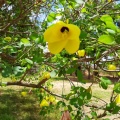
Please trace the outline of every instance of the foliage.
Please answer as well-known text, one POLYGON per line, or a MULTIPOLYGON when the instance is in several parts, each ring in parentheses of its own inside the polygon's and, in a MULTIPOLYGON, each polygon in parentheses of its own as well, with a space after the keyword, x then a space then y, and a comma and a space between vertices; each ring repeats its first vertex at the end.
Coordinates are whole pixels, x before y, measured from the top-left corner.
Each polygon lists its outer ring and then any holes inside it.
POLYGON ((36 88, 36 95, 40 89, 44 89, 45 93, 41 93, 38 97, 40 102, 44 99, 46 95, 50 95, 62 98, 59 102, 55 105, 46 106, 40 113, 45 113, 44 110, 48 110, 49 112, 56 107, 67 107, 67 109, 70 113, 73 120, 82 119, 86 120, 93 119, 101 118, 107 115, 108 112, 112 114, 117 114, 120 109, 119 105, 115 101, 117 96, 120 92, 119 74, 120 70, 120 17, 120 4, 111 0, 110 1, 102 0, 79 0, 46 0, 24 0, 19 1, 9 0, 3 0, 0 3, 0 59, 0 69, 2 77, 7 77, 11 78, 12 82, 6 82, 2 81, 1 86, 15 85, 36 88), (81 29, 80 40, 80 45, 79 50, 85 50, 85 55, 79 57, 78 54, 69 54, 64 50, 58 54, 55 55, 51 54, 47 48, 47 44, 44 39, 43 35, 46 29, 57 21, 60 20, 66 22, 67 19, 69 19, 69 23, 73 24, 77 26, 81 29), (110 98, 110 102, 106 103, 102 108, 97 106, 90 106, 91 101, 93 98, 91 87, 96 81, 102 88, 107 90, 110 84, 115 84, 110 98), (50 73, 51 77, 55 77, 56 75, 61 77, 63 76, 68 79, 71 85, 71 93, 64 95, 59 95, 55 94, 48 89, 51 85, 49 84, 50 76, 44 77, 46 73, 50 73), (75 72, 78 82, 83 84, 87 84, 84 78, 84 71, 88 71, 88 73, 93 75, 93 79, 89 88, 85 88, 81 86, 75 86, 68 74, 74 74, 75 72), (116 75, 118 78, 116 82, 111 82, 111 79, 104 76, 100 77, 100 72, 104 73, 105 72, 116 75), (84 111, 84 106, 91 108, 90 112, 91 116, 84 111), (103 113, 99 115, 96 111, 96 107, 103 110, 103 113), (108 66, 112 64, 117 69, 113 69, 108 70, 108 66))

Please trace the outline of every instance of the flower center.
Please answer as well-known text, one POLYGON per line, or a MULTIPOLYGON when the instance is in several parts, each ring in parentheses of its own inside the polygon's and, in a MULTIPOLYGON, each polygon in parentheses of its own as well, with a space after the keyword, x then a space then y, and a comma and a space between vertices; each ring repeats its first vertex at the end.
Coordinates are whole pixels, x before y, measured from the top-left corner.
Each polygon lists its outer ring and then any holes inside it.
POLYGON ((63 33, 66 31, 69 32, 69 31, 68 27, 62 27, 60 31, 63 33))

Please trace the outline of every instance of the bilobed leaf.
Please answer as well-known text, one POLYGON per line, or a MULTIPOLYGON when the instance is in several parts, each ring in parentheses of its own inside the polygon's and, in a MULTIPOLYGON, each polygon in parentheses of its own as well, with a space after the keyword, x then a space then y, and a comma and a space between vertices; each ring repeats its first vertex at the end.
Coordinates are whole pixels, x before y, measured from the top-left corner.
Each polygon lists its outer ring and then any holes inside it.
POLYGON ((111 45, 116 43, 114 37, 113 37, 110 35, 101 35, 98 39, 99 42, 102 43, 111 45))
POLYGON ((106 21, 113 22, 113 20, 111 16, 106 14, 107 15, 103 15, 100 19, 104 22, 108 22, 106 21))

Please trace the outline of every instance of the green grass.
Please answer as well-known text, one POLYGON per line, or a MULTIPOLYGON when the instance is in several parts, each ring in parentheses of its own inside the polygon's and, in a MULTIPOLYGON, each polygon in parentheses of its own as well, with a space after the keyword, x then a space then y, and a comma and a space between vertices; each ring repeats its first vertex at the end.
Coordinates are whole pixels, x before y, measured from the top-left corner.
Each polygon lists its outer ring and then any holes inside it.
POLYGON ((17 87, 12 89, 10 87, 10 89, 6 87, 1 87, 0 90, 0 120, 59 120, 60 118, 59 114, 58 116, 58 112, 57 110, 53 111, 54 112, 50 114, 45 116, 40 116, 39 113, 40 111, 39 102, 37 98, 34 94, 30 94, 29 96, 29 93, 26 97, 22 97, 20 93, 21 93, 22 89, 17 87))

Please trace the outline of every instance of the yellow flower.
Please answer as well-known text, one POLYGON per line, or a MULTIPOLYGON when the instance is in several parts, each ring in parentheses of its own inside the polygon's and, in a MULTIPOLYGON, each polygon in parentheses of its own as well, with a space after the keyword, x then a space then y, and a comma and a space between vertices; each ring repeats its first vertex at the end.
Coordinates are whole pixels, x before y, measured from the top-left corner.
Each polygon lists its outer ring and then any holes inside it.
POLYGON ((111 64, 109 65, 108 66, 108 70, 116 70, 117 69, 115 65, 111 64))
POLYGON ((55 102, 55 97, 54 96, 50 96, 49 99, 50 102, 55 102))
POLYGON ((43 75, 43 79, 49 79, 51 77, 49 72, 45 72, 43 75))
POLYGON ((21 92, 21 94, 24 98, 27 94, 27 92, 21 92))
POLYGON ((47 43, 48 41, 48 48, 52 54, 56 54, 59 53, 65 48, 66 51, 71 54, 76 52, 79 48, 80 42, 79 37, 80 33, 80 29, 75 25, 71 24, 67 24, 61 21, 60 21, 55 24, 51 26, 46 30, 44 34, 44 38, 46 41, 47 43))
POLYGON ((118 94, 115 100, 116 104, 120 104, 120 94, 118 94))
POLYGON ((49 106, 49 102, 48 102, 44 99, 43 99, 40 104, 40 107, 49 106))
POLYGON ((112 0, 108 0, 108 2, 112 2, 112 0))
POLYGON ((75 61, 73 60, 78 60, 78 58, 73 57, 72 60, 75 61))
POLYGON ((79 57, 84 57, 85 55, 85 50, 84 49, 82 50, 78 50, 77 53, 79 57))
POLYGON ((44 98, 48 101, 49 101, 49 97, 47 96, 44 98))

